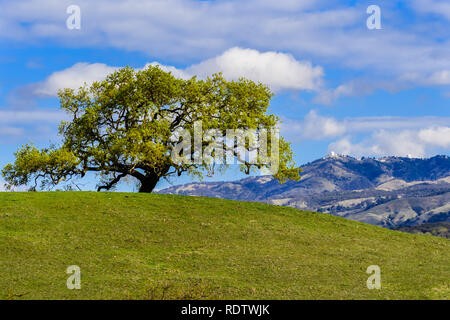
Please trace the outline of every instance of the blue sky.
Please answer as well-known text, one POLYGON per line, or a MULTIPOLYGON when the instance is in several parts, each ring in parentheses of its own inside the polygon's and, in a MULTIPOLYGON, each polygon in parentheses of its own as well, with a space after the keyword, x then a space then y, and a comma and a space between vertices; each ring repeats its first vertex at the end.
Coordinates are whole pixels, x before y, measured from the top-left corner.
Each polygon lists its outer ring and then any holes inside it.
MULTIPOLYGON (((34 0, 0 1, 0 137, 0 167, 13 160, 13 152, 23 143, 34 142, 38 147, 58 142, 57 125, 62 118, 55 93, 58 87, 77 87, 83 83, 100 79, 117 68, 127 65, 141 69, 148 63, 158 64, 182 78, 197 75, 201 77, 220 71, 230 79, 242 76, 267 83, 276 94, 272 102, 272 111, 283 120, 282 133, 292 144, 299 164, 321 157, 332 151, 353 156, 400 156, 427 157, 450 152, 450 2, 435 0, 385 1, 257 0, 242 1, 140 0, 115 1, 59 0, 34 0), (81 12, 81 28, 70 30, 66 25, 68 5, 79 5, 81 12), (367 29, 366 20, 370 16, 366 11, 368 5, 378 5, 381 11, 381 29, 367 29)), ((215 180, 241 178, 240 174, 233 169, 224 176, 215 176, 215 180)), ((171 180, 174 184, 190 182, 189 176, 171 180)), ((169 186, 165 181, 158 188, 169 186)))

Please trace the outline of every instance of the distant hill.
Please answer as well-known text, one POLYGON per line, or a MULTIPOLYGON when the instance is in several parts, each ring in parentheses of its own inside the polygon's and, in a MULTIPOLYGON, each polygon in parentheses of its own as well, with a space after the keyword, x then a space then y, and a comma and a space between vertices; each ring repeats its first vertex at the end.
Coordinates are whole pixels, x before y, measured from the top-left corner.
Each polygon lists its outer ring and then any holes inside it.
POLYGON ((431 299, 449 299, 450 259, 450 241, 442 238, 399 232, 344 219, 330 215, 259 203, 239 202, 219 199, 153 194, 74 192, 24 192, 20 193, 0 193, 0 299, 227 299, 431 299), (81 273, 81 290, 68 290, 66 269, 71 265, 79 265, 81 273), (381 290, 369 290, 366 285, 369 275, 366 271, 372 264, 381 268, 381 290))
POLYGON ((427 159, 416 159, 396 157, 388 157, 379 159, 369 158, 358 159, 347 156, 332 155, 301 166, 304 172, 299 182, 290 181, 284 184, 280 184, 269 176, 252 177, 232 182, 193 183, 172 187, 159 191, 161 193, 211 197, 238 200, 265 202, 278 205, 289 206, 307 210, 324 212, 363 222, 390 228, 416 225, 429 222, 450 221, 450 156, 437 156, 427 159))
POLYGON ((416 226, 408 226, 400 227, 395 230, 411 233, 418 234, 422 234, 438 236, 450 239, 450 222, 441 222, 437 223, 426 223, 416 226))

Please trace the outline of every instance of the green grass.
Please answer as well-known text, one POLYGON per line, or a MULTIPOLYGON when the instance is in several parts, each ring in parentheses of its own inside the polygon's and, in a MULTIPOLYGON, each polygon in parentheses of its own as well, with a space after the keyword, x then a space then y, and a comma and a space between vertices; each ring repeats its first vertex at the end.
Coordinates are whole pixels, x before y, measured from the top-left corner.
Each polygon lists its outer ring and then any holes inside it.
POLYGON ((450 299, 450 241, 442 238, 393 231, 324 214, 262 204, 203 198, 148 194, 54 192, 50 193, 0 193, 0 299, 306 299, 450 299), (66 286, 66 267, 77 264, 82 269, 82 290, 68 290, 66 286), (382 290, 369 290, 366 286, 368 265, 380 265, 382 290))

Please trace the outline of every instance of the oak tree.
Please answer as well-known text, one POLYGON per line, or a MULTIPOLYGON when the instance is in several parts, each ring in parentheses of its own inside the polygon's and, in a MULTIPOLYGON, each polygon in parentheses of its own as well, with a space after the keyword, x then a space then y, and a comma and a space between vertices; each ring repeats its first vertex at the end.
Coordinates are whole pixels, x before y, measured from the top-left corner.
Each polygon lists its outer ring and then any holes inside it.
MULTIPOLYGON (((281 137, 274 137, 270 130, 279 127, 279 119, 268 112, 272 94, 267 86, 243 78, 235 81, 226 81, 220 73, 205 79, 180 79, 156 66, 150 66, 142 70, 125 67, 107 76, 105 80, 86 85, 76 90, 67 88, 59 91, 61 108, 69 114, 69 120, 61 123, 59 130, 62 139, 60 145, 42 149, 26 144, 15 153, 15 162, 6 166, 1 173, 10 187, 32 184, 36 187, 50 187, 77 177, 84 177, 89 172, 95 172, 101 176, 98 191, 109 190, 126 177, 134 177, 138 182, 140 192, 151 192, 162 178, 186 173, 200 177, 213 171, 216 167, 225 168, 229 165, 206 159, 199 161, 175 161, 171 154, 182 138, 175 134, 179 128, 194 134, 194 124, 200 120, 204 131, 214 129, 224 133, 227 129, 242 130, 267 130, 269 149, 275 138, 278 146, 278 170, 272 175, 282 182, 291 179, 298 180, 300 169, 295 166, 290 145, 281 137)), ((261 156, 252 162, 242 159, 241 168, 245 173, 270 166, 261 156)), ((201 141, 202 152, 215 141, 201 141)), ((189 158, 195 158, 195 149, 191 148, 189 158)), ((238 156, 237 145, 233 145, 233 155, 238 156)), ((248 141, 244 144, 249 151, 251 145, 248 141)))

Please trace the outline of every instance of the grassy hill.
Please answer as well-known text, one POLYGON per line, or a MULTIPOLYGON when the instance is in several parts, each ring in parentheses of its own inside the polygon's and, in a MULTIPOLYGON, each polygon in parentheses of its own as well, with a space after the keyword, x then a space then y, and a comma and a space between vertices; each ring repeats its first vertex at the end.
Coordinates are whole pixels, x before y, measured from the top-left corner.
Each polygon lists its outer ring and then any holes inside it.
POLYGON ((325 214, 302 211, 292 208, 216 199, 150 194, 55 192, 51 193, 0 193, 0 299, 212 299, 216 298, 237 299, 450 299, 450 241, 437 237, 409 234, 360 223, 325 214), (66 286, 66 267, 77 264, 81 268, 82 290, 68 290, 66 286), (379 265, 381 269, 382 290, 369 290, 366 286, 368 265, 379 265))

